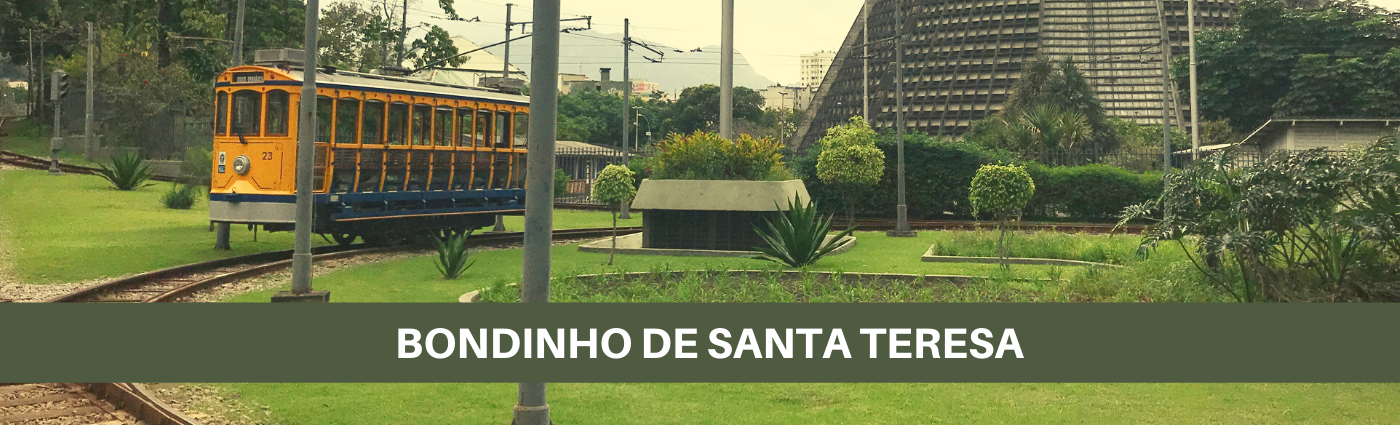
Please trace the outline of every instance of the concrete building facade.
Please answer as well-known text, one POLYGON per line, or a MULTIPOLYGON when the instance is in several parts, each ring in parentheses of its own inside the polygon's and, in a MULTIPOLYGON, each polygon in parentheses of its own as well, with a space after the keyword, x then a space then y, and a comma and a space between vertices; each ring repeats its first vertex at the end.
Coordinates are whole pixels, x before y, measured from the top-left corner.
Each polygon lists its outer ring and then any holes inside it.
POLYGON ((1240 143, 1241 147, 1265 155, 1270 155, 1274 152, 1317 149, 1338 150, 1365 145, 1374 142, 1387 135, 1395 133, 1400 126, 1400 117, 1389 119, 1272 119, 1261 126, 1240 143))
POLYGON ((814 88, 820 85, 822 80, 836 56, 836 52, 822 51, 812 53, 800 56, 800 86, 810 88, 814 88))
POLYGON ((759 91, 765 100, 764 107, 768 109, 792 109, 805 110, 809 104, 813 94, 812 89, 805 87, 792 87, 777 85, 773 85, 759 91))
MULTIPOLYGON (((1186 53, 1186 2, 1180 0, 870 0, 869 32, 870 124, 881 129, 895 126, 895 42, 875 42, 895 35, 896 2, 904 25, 903 98, 906 130, 959 138, 976 121, 999 112, 1020 76, 1023 63, 1041 58, 1053 60, 1070 59, 1086 75, 1108 114, 1147 125, 1162 122, 1162 30, 1165 25, 1173 56, 1186 53)), ((859 13, 791 142, 792 146, 809 146, 834 126, 862 113, 862 30, 866 17, 859 13)), ((1238 0, 1197 0, 1197 30, 1228 27, 1238 0)), ((1189 102, 1169 98, 1173 124, 1180 123, 1189 102)))

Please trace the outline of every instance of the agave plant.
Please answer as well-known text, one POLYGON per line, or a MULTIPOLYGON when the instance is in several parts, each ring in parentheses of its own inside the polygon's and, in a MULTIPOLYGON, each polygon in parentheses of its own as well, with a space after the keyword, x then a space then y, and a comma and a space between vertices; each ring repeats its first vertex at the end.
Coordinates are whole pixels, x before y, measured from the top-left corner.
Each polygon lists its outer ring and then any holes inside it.
POLYGON ((112 157, 112 167, 100 164, 98 173, 112 184, 115 189, 128 191, 151 185, 148 181, 154 176, 145 162, 135 152, 129 152, 123 155, 112 157))
POLYGON ((754 247, 760 253, 748 257, 784 264, 791 267, 802 267, 810 265, 839 247, 839 241, 854 232, 854 227, 849 228, 828 239, 831 220, 831 216, 819 217, 815 203, 802 204, 794 196, 789 202, 788 210, 785 215, 780 209, 776 222, 765 217, 768 230, 764 231, 755 224, 754 229, 767 243, 768 247, 754 247))
POLYGON ((444 237, 436 237, 435 240, 439 256, 435 265, 446 280, 456 279, 474 264, 474 261, 468 262, 468 253, 466 242, 470 232, 462 232, 455 234, 450 234, 444 237))

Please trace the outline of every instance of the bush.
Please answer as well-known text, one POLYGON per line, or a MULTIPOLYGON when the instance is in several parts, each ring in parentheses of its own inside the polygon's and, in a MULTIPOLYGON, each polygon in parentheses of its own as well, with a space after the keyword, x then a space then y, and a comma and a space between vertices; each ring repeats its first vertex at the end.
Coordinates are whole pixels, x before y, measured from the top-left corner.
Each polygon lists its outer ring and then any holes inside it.
POLYGON ((456 279, 472 266, 474 262, 467 263, 469 254, 466 244, 470 232, 463 232, 458 234, 435 238, 436 246, 439 255, 435 262, 435 265, 444 278, 449 280, 456 279))
POLYGON ((884 173, 884 153, 875 146, 876 132, 860 117, 852 117, 848 125, 832 127, 820 141, 821 151, 818 155, 816 169, 818 178, 825 183, 841 188, 844 194, 848 225, 852 225, 856 200, 862 192, 877 184, 884 173))
POLYGON ((985 214, 995 219, 1001 234, 997 244, 999 257, 1005 262, 1006 254, 1003 243, 1007 230, 1006 221, 1019 218, 1023 209, 1035 192, 1033 180, 1022 166, 983 165, 978 171, 971 184, 969 198, 973 207, 974 216, 985 214))
POLYGON ((568 184, 570 180, 569 176, 561 169, 556 168, 553 177, 554 183, 553 194, 556 199, 565 197, 569 194, 568 189, 568 184))
POLYGON ((718 180, 747 180, 768 181, 785 180, 793 178, 783 161, 780 143, 766 139, 755 139, 744 133, 734 140, 722 139, 716 133, 696 132, 689 136, 673 134, 666 140, 653 145, 651 156, 647 162, 653 179, 718 180))
POLYGON ((1108 165, 1098 164, 1074 167, 1048 167, 1038 164, 1030 164, 1026 168, 1033 180, 1036 188, 1035 194, 1026 208, 1026 215, 1057 220, 1063 216, 1075 221, 1112 221, 1126 208, 1159 196, 1162 189, 1161 172, 1151 172, 1140 174, 1108 165))
POLYGON ((838 247, 841 239, 853 233, 854 227, 849 228, 828 240, 831 216, 819 217, 815 206, 810 203, 804 206, 802 202, 795 197, 789 203, 789 210, 785 213, 779 211, 776 223, 765 216, 764 220, 768 226, 768 230, 764 232, 756 223, 753 228, 767 243, 768 247, 754 247, 760 253, 751 257, 783 264, 792 267, 804 267, 812 264, 838 247))
POLYGON ((207 187, 211 186, 211 180, 213 172, 213 165, 212 148, 209 146, 200 146, 187 149, 185 158, 181 165, 180 175, 180 180, 188 185, 195 185, 207 187))
POLYGON ((636 197, 636 188, 633 184, 633 173, 626 167, 614 164, 606 167, 599 173, 593 187, 592 198, 607 202, 611 208, 613 221, 612 247, 610 251, 608 265, 613 264, 616 249, 617 231, 617 211, 623 203, 629 202, 636 197))
POLYGON ((162 196, 161 201, 165 208, 189 210, 200 197, 201 192, 204 188, 201 186, 197 186, 181 184, 174 184, 169 191, 162 196))
POLYGON ((134 152, 129 152, 123 155, 113 157, 110 169, 107 165, 99 164, 99 175, 108 180, 117 190, 132 190, 151 185, 147 183, 154 175, 149 169, 148 165, 134 152))
MULTIPOLYGON (((967 202, 968 188, 977 170, 981 165, 1012 160, 1013 156, 1009 152, 933 137, 920 133, 907 133, 905 145, 906 181, 906 194, 910 217, 927 219, 940 217, 947 213, 964 217, 970 216, 971 209, 967 202)), ((885 153, 885 170, 877 186, 857 197, 856 215, 893 216, 897 199, 897 143, 894 133, 883 133, 877 139, 876 146, 885 153)), ((817 177, 816 166, 821 150, 819 146, 807 151, 806 155, 794 159, 793 168, 803 179, 809 193, 817 204, 832 207, 843 204, 845 193, 841 187, 826 184, 817 177)))

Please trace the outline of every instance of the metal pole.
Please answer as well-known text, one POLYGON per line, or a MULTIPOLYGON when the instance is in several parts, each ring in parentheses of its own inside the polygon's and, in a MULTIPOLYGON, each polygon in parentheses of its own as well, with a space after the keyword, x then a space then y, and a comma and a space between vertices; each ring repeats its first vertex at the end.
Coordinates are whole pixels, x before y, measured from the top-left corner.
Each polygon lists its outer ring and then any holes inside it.
POLYGON ((305 16, 305 57, 298 126, 299 139, 297 144, 295 237, 293 261, 292 291, 293 295, 303 295, 311 292, 312 255, 311 250, 312 200, 312 190, 314 155, 314 147, 317 131, 316 99, 317 51, 317 31, 319 15, 319 0, 307 0, 305 16))
POLYGON ((719 127, 720 137, 727 139, 732 138, 733 122, 733 55, 734 21, 734 0, 722 0, 722 32, 721 55, 721 92, 719 118, 719 127))
MULTIPOLYGON (((534 0, 533 22, 536 26, 531 58, 531 112, 527 177, 521 301, 527 303, 543 303, 549 301, 550 257, 553 204, 553 170, 555 166, 555 145, 557 114, 559 59, 559 34, 560 0, 534 0)), ((520 383, 518 389, 518 400, 513 412, 513 425, 551 425, 549 406, 546 401, 546 383, 520 383)))
POLYGON ((29 40, 29 53, 28 72, 27 103, 26 117, 32 117, 38 108, 38 91, 37 87, 40 86, 39 82, 42 74, 35 74, 34 69, 33 30, 28 30, 29 40))
POLYGON ((239 0, 237 6, 233 56, 231 66, 239 66, 243 64, 243 57, 242 53, 243 47, 243 37, 244 21, 246 0, 239 0))
POLYGON ((909 226, 907 214, 904 153, 905 135, 905 112, 903 108, 903 37, 902 2, 897 1, 895 11, 895 23, 896 73, 897 155, 897 187, 898 193, 897 216, 897 226, 895 231, 887 233, 890 237, 911 237, 916 236, 916 232, 912 231, 909 226))
POLYGON ((407 35, 407 31, 406 22, 408 6, 408 0, 404 0, 401 21, 401 36, 398 45, 398 62, 393 66, 398 67, 402 67, 405 54, 405 43, 407 35))
POLYGON ((1197 86, 1197 66, 1195 36, 1195 0, 1188 0, 1188 27, 1189 61, 1190 97, 1192 141, 1192 161, 1198 159, 1201 140, 1199 120, 1200 120, 1197 86))
POLYGON ((870 10, 870 0, 865 0, 863 6, 863 18, 862 22, 863 30, 862 62, 863 80, 863 111, 862 118, 868 122, 870 121, 869 98, 869 54, 868 50, 869 42, 869 33, 868 22, 870 10))
POLYGON ((507 2, 506 7, 506 16, 505 39, 503 61, 503 69, 502 78, 509 78, 510 43, 512 26, 511 15, 513 4, 507 2))
POLYGON ((1166 19, 1166 7, 1165 0, 1158 0, 1159 13, 1161 30, 1162 66, 1162 90, 1163 96, 1162 103, 1163 111, 1162 126, 1163 134, 1164 184, 1171 169, 1172 155, 1171 130, 1170 125, 1172 116, 1170 101, 1171 92, 1170 87, 1170 59, 1171 47, 1166 19))
MULTIPOLYGON (((625 89, 623 91, 622 130, 622 165, 626 167, 630 160, 629 127, 629 123, 626 119, 630 111, 630 98, 632 90, 632 84, 630 80, 630 49, 631 45, 630 34, 630 19, 624 19, 623 58, 623 80, 625 89)), ((623 202, 620 207, 619 219, 630 219, 630 202, 623 202)))
POLYGON ((96 146, 96 142, 94 132, 94 105, 95 83, 94 72, 95 74, 95 54, 96 46, 94 26, 91 22, 87 22, 88 37, 86 79, 85 98, 84 137, 85 146, 96 146))
POLYGON ((53 128, 51 140, 51 165, 49 171, 50 174, 60 174, 58 154, 62 141, 61 118, 61 103, 59 100, 60 93, 59 86, 62 79, 66 74, 63 70, 55 70, 52 74, 51 79, 50 96, 54 111, 53 116, 53 128))

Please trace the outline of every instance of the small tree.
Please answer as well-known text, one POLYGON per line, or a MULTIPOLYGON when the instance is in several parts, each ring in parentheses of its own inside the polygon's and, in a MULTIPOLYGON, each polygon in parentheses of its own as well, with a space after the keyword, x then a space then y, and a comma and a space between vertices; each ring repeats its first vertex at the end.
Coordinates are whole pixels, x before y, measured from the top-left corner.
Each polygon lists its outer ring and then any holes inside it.
POLYGON ((845 203, 849 227, 854 225, 853 220, 855 205, 858 195, 879 182, 885 167, 885 155, 875 144, 877 134, 861 116, 851 117, 849 124, 830 128, 826 136, 820 140, 821 150, 816 167, 818 178, 824 182, 838 187, 845 203))
POLYGON ((608 265, 612 265, 616 249, 617 227, 617 215, 621 205, 634 199, 636 195, 636 189, 633 185, 633 173, 628 167, 614 164, 606 167, 599 173, 593 187, 592 194, 593 198, 607 202, 613 214, 613 225, 612 246, 610 253, 608 265))
POLYGON ((989 215, 997 221, 1000 234, 997 246, 998 255, 1003 267, 1007 266, 1005 260, 1004 240, 1007 230, 1007 220, 1019 219, 1022 209, 1034 195, 1035 187, 1032 179, 1022 166, 983 165, 977 172, 971 183, 969 199, 973 208, 974 217, 984 213, 989 215))

